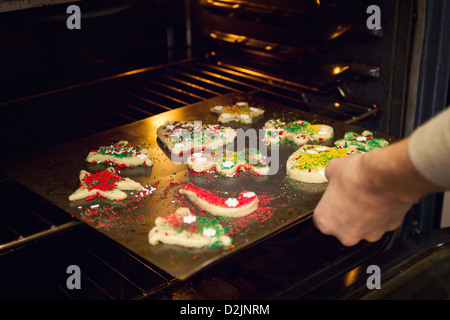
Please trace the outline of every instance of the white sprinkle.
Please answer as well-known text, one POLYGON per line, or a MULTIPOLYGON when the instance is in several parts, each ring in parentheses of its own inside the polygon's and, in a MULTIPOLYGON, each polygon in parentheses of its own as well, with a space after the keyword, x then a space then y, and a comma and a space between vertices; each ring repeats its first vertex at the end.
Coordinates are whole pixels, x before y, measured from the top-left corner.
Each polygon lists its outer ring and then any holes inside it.
POLYGON ((203 235, 208 237, 212 237, 216 235, 216 230, 212 228, 207 228, 203 230, 203 235))
POLYGON ((196 221, 196 216, 192 215, 188 215, 183 217, 183 221, 184 223, 188 223, 188 224, 192 223, 196 221))
POLYGON ((229 207, 236 207, 239 203, 239 201, 235 198, 228 198, 225 202, 225 204, 229 207))
POLYGON ((99 207, 99 204, 94 204, 96 205, 91 205, 90 209, 91 208, 95 208, 99 207))
POLYGON ((243 195, 243 196, 248 198, 253 197, 256 195, 254 192, 245 192, 243 195))

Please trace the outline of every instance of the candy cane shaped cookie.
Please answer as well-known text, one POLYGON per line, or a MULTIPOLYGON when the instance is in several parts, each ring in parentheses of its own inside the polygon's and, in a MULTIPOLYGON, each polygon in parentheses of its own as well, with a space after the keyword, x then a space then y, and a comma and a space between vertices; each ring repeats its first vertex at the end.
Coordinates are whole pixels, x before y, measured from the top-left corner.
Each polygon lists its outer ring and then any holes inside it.
POLYGON ((185 195, 195 204, 202 209, 216 216, 233 217, 241 217, 249 214, 255 211, 258 207, 259 199, 255 193, 250 191, 241 192, 237 198, 231 197, 227 198, 223 198, 214 194, 211 192, 189 183, 178 190, 180 193, 185 195))

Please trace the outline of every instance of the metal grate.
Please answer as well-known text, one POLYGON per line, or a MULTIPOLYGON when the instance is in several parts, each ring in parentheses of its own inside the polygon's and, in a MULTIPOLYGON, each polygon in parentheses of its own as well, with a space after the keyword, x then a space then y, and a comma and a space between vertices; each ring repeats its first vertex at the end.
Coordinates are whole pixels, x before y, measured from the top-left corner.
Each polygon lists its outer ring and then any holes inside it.
POLYGON ((19 155, 25 148, 32 151, 116 127, 166 111, 231 92, 244 92, 302 110, 349 123, 370 116, 378 110, 375 105, 360 101, 353 101, 345 97, 339 87, 324 91, 308 87, 247 69, 230 65, 215 65, 193 60, 185 60, 176 63, 155 67, 141 69, 94 81, 28 97, 7 101, 0 103, 3 116, 0 122, 4 132, 0 138, 9 151, 2 156, 7 158, 19 155))

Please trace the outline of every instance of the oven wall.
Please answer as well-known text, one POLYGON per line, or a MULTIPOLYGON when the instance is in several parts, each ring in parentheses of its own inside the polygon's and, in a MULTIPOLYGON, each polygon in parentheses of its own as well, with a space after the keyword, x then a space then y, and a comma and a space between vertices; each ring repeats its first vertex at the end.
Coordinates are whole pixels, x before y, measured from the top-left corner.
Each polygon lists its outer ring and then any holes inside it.
POLYGON ((91 0, 74 2, 79 6, 81 13, 81 29, 68 30, 66 22, 71 15, 66 13, 69 3, 0 13, 0 62, 2 71, 0 75, 0 85, 8 90, 3 91, 1 101, 11 97, 21 97, 33 92, 38 92, 117 73, 166 62, 171 59, 182 59, 186 57, 186 22, 185 0, 91 0))
POLYGON ((271 2, 262 0, 239 2, 198 0, 198 8, 200 29, 198 33, 202 35, 205 54, 221 62, 238 63, 292 80, 323 89, 338 87, 347 97, 376 104, 379 110, 376 115, 357 124, 401 138, 405 132, 404 116, 408 105, 407 98, 409 75, 415 35, 416 1, 354 0, 340 1, 332 0, 316 2, 303 0, 271 2), (367 26, 368 15, 367 8, 372 5, 377 5, 380 9, 381 30, 370 30, 367 26), (337 65, 349 67, 347 71, 337 74, 331 73, 337 65), (229 35, 231 39, 220 39, 220 32, 229 35), (259 7, 251 9, 249 3, 259 7))

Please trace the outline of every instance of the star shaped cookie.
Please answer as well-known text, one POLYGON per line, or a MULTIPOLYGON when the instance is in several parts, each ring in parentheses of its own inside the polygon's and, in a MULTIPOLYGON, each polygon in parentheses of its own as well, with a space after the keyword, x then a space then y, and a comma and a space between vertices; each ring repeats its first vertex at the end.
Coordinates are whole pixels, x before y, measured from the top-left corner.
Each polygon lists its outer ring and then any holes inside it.
POLYGON ((219 115, 218 122, 225 123, 233 121, 237 121, 241 123, 247 124, 251 124, 253 119, 264 114, 264 110, 260 108, 254 107, 250 107, 247 102, 238 102, 234 104, 226 106, 216 106, 210 109, 211 112, 219 115))
POLYGON ((69 201, 74 201, 92 197, 102 197, 111 200, 121 200, 127 198, 127 194, 123 190, 143 190, 143 185, 128 178, 123 178, 119 176, 117 171, 112 166, 106 170, 94 173, 90 173, 85 170, 81 170, 79 174, 80 186, 74 193, 69 196, 69 201))

